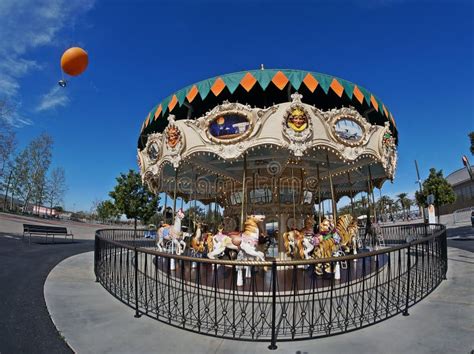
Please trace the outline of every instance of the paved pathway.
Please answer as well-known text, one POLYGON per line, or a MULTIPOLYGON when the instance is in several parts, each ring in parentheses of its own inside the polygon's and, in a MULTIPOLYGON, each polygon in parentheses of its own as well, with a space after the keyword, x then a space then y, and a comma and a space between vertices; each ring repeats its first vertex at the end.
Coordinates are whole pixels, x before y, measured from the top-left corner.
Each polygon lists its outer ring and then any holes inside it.
MULTIPOLYGON (((224 340, 200 335, 177 329, 144 316, 139 319, 133 317, 134 312, 105 291, 100 284, 95 283, 93 275, 93 252, 70 257, 61 263, 50 273, 45 284, 45 299, 53 321, 71 346, 80 353, 130 353, 134 352, 149 353, 268 353, 268 343, 258 343, 224 340)), ((474 299, 473 288, 474 254, 451 247, 448 252, 449 262, 448 280, 444 281, 432 294, 410 309, 410 317, 404 317, 399 315, 374 326, 338 336, 304 341, 279 343, 277 352, 283 353, 376 353, 469 353, 474 347, 474 321, 474 299)))
POLYGON ((20 235, 0 233, 0 353, 70 353, 71 351, 61 337, 51 320, 44 300, 43 287, 49 272, 62 260, 72 255, 83 252, 93 250, 93 241, 77 241, 73 243, 59 243, 58 238, 55 244, 42 244, 36 243, 39 239, 35 238, 31 245, 21 239, 20 235))

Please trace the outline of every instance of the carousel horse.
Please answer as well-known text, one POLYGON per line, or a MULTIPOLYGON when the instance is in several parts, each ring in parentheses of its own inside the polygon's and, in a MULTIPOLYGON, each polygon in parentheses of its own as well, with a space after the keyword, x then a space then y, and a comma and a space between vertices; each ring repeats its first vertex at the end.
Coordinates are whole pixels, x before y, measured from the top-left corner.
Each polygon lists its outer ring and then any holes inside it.
MULTIPOLYGON (((312 255, 312 257, 316 259, 325 258, 330 258, 339 250, 341 238, 332 220, 326 218, 320 223, 319 232, 317 236, 319 239, 319 245, 315 249, 312 255)), ((320 263, 318 263, 315 268, 315 273, 318 275, 323 275, 325 270, 326 273, 332 273, 330 263, 324 263, 324 271, 322 270, 323 265, 320 263)))
POLYGON ((315 247, 319 246, 319 238, 314 235, 313 227, 315 222, 312 216, 308 216, 305 220, 305 225, 303 229, 299 230, 294 230, 284 233, 283 236, 285 248, 287 252, 287 255, 294 259, 310 259, 313 251, 315 247))
POLYGON ((368 221, 365 232, 364 239, 364 243, 365 247, 368 247, 372 249, 377 247, 379 245, 381 237, 382 237, 382 229, 378 223, 368 221))
POLYGON ((340 245, 345 254, 349 254, 352 252, 355 254, 357 250, 359 241, 358 232, 357 219, 353 218, 350 214, 345 214, 337 217, 336 229, 341 238, 340 245))
POLYGON ((299 240, 298 248, 301 250, 300 253, 302 252, 302 258, 307 259, 311 259, 312 254, 315 248, 319 246, 320 241, 319 237, 315 234, 313 229, 315 221, 313 217, 309 216, 305 219, 305 226, 300 232, 303 236, 303 238, 299 240))
POLYGON ((196 221, 192 222, 194 223, 195 232, 191 239, 190 245, 191 251, 193 253, 193 257, 199 254, 203 254, 206 248, 205 241, 201 240, 202 236, 202 223, 200 222, 195 222, 196 221))
MULTIPOLYGON (((356 254, 359 243, 357 220, 349 214, 339 216, 335 226, 331 219, 324 219, 320 225, 320 231, 317 236, 320 242, 313 253, 313 258, 324 258, 337 257, 351 253, 356 254)), ((322 264, 318 264, 315 269, 316 274, 321 275, 323 274, 322 264)), ((327 274, 332 272, 330 263, 324 263, 324 270, 327 274)))
POLYGON ((249 215, 244 224, 244 231, 241 233, 227 235, 223 233, 221 227, 218 233, 212 237, 212 243, 208 239, 208 250, 213 250, 208 253, 208 258, 215 259, 227 249, 234 250, 239 252, 239 259, 256 259, 264 261, 265 260, 264 253, 256 250, 258 244, 260 231, 259 230, 258 223, 263 221, 266 217, 263 215, 249 215), (209 248, 210 244, 212 244, 212 248, 209 248))
POLYGON ((283 233, 284 246, 286 251, 287 256, 291 257, 293 259, 304 259, 304 254, 303 249, 301 246, 304 236, 299 230, 296 229, 283 233))
POLYGON ((230 250, 239 251, 239 247, 232 243, 232 237, 240 235, 238 233, 224 234, 222 225, 218 229, 217 234, 213 235, 212 234, 208 235, 207 240, 208 257, 212 259, 219 258, 223 256, 226 250, 230 250))
POLYGON ((179 209, 175 216, 175 220, 174 225, 165 225, 161 227, 157 230, 157 247, 160 252, 163 252, 164 242, 167 241, 171 242, 176 248, 176 254, 179 255, 183 253, 186 247, 186 243, 183 239, 181 228, 181 223, 184 216, 182 209, 179 209))

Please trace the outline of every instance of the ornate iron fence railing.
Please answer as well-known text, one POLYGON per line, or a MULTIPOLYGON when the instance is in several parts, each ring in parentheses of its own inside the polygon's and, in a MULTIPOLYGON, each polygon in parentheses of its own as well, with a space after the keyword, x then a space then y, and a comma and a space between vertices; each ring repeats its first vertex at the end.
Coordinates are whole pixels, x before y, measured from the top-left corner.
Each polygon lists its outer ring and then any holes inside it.
POLYGON ((400 313, 408 316, 408 309, 435 289, 447 275, 447 250, 446 231, 444 227, 435 223, 382 227, 382 234, 385 247, 356 255, 316 260, 251 262, 215 260, 162 253, 154 250, 154 242, 143 238, 144 231, 122 230, 98 230, 95 237, 95 259, 94 266, 96 278, 111 294, 135 310, 135 318, 144 315, 183 329, 207 335, 232 339, 270 342, 270 349, 276 348, 277 341, 298 340, 339 334, 375 324, 400 313), (315 276, 314 268, 318 262, 340 273, 340 278, 315 276), (237 270, 244 266, 246 275, 243 286, 237 286, 237 270))

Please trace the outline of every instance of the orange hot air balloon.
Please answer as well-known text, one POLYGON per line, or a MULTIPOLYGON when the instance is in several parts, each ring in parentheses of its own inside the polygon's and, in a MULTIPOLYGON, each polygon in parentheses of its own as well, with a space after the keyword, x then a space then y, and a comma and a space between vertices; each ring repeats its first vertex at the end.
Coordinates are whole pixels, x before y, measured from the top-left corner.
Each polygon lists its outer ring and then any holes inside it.
POLYGON ((63 71, 67 74, 71 76, 75 76, 79 75, 84 72, 88 65, 88 56, 87 52, 83 49, 79 47, 73 47, 66 50, 63 54, 61 58, 61 67, 63 71))

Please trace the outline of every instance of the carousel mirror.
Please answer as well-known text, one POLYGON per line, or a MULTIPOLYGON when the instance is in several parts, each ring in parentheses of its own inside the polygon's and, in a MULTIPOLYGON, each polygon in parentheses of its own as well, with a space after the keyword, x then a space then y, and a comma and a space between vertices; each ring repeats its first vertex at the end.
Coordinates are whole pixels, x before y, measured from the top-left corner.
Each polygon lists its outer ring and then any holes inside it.
POLYGON ((362 139, 363 133, 363 128, 356 122, 352 119, 345 118, 341 118, 335 123, 334 130, 337 136, 341 139, 348 142, 358 142, 362 139))
POLYGON ((147 151, 148 151, 148 155, 149 157, 152 161, 156 161, 158 158, 159 152, 159 148, 157 143, 156 142, 152 142, 154 143, 151 143, 147 151))
POLYGON ((210 122, 209 127, 209 134, 213 137, 220 140, 229 140, 241 137, 249 130, 250 126, 250 122, 246 116, 241 114, 227 113, 218 116, 210 122))

